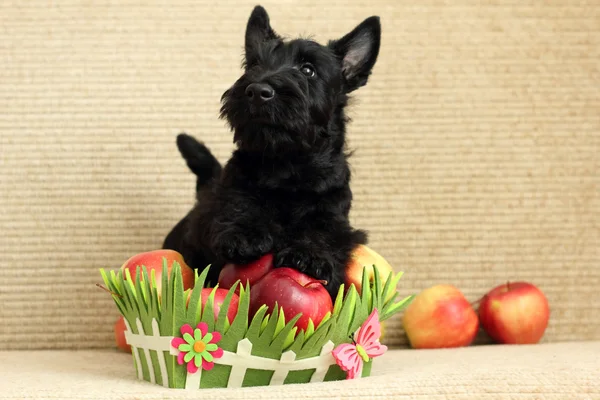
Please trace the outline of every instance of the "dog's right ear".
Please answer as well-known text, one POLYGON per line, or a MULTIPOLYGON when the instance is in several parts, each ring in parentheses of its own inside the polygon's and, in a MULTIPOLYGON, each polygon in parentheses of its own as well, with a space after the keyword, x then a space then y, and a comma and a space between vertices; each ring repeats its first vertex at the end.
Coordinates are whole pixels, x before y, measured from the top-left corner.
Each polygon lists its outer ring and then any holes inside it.
POLYGON ((265 41, 278 38, 278 36, 271 27, 269 17, 266 11, 262 6, 258 5, 253 10, 249 18, 246 29, 245 38, 245 48, 246 58, 255 53, 259 45, 265 41))

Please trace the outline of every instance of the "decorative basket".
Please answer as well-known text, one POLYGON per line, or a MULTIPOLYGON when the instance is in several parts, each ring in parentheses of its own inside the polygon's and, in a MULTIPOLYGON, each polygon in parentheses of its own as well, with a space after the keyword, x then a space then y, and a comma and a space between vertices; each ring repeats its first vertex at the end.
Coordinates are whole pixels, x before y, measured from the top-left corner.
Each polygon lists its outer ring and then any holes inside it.
POLYGON ((352 284, 347 290, 340 288, 332 311, 315 327, 310 322, 307 329, 298 332, 294 324, 301 315, 288 319, 281 308, 275 307, 271 313, 264 304, 253 316, 249 316, 250 286, 240 286, 237 314, 230 324, 227 315, 228 306, 240 282, 230 288, 217 316, 213 314, 214 289, 203 308, 200 295, 210 266, 199 273, 195 271, 195 285, 190 294, 184 291, 180 266, 175 260, 169 277, 167 261, 164 257, 160 294, 153 269, 149 275, 145 266, 141 266, 141 278, 132 279, 129 271, 120 272, 100 270, 102 277, 126 323, 126 341, 130 345, 138 379, 171 388, 195 389, 258 386, 329 381, 369 376, 373 357, 383 354, 387 348, 379 342, 381 332, 379 323, 403 309, 412 299, 413 295, 396 302, 398 295, 396 287, 403 273, 391 274, 383 283, 374 265, 374 279, 370 282, 364 269, 360 294, 352 284))

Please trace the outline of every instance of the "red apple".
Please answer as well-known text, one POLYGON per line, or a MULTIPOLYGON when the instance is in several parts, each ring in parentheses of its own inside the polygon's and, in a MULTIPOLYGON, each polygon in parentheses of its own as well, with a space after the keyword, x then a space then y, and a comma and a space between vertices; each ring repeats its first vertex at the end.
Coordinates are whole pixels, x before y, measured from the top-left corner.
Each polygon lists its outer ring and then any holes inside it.
POLYGON ((137 254, 129 258, 121 267, 125 278, 125 271, 129 270, 132 278, 135 282, 136 274, 141 272, 141 265, 145 266, 149 275, 154 269, 158 293, 160 294, 162 281, 163 261, 164 257, 167 262, 167 270, 170 278, 173 261, 180 263, 184 290, 194 287, 195 281, 195 275, 193 270, 186 263, 182 255, 177 251, 165 249, 161 249, 137 254))
POLYGON ((406 309, 402 320, 404 328, 412 348, 420 349, 429 348, 445 348, 467 346, 472 343, 477 333, 479 324, 477 314, 465 297, 457 288, 451 285, 436 285, 420 292, 406 309))
POLYGON ((542 291, 533 284, 526 282, 510 282, 496 287, 484 296, 479 307, 479 315, 482 327, 491 338, 497 342, 504 344, 534 344, 540 341, 548 325, 550 312, 547 299, 542 291))
POLYGON ((125 335, 126 327, 125 322, 123 316, 120 316, 114 325, 114 329, 115 341, 118 349, 126 352, 131 353, 131 347, 126 341, 125 335))
POLYGON ((252 317, 263 304, 268 306, 270 312, 276 304, 283 309, 287 321, 302 312, 302 315, 296 324, 299 330, 306 330, 310 318, 316 328, 328 312, 333 312, 333 306, 331 298, 321 281, 312 278, 293 268, 281 267, 273 270, 267 274, 250 288, 250 313, 252 317))
MULTIPOLYGON (((373 282, 374 278, 374 273, 373 264, 377 267, 378 273, 382 283, 385 283, 389 276, 394 273, 390 264, 379 254, 367 246, 365 245, 358 245, 352 253, 350 261, 346 266, 345 275, 345 287, 346 291, 352 283, 360 294, 362 287, 363 270, 366 270, 370 282, 373 282)), ((394 292, 390 292, 386 300, 393 296, 394 292)))
MULTIPOLYGON (((266 254, 259 259, 251 263, 244 265, 231 264, 226 264, 220 272, 218 282, 220 288, 229 289, 234 285, 236 281, 240 280, 240 285, 244 286, 248 283, 252 285, 265 276, 269 271, 273 269, 273 254, 266 254)), ((236 289, 236 293, 239 293, 239 285, 236 289)))
MULTIPOLYGON (((213 310, 215 321, 217 320, 222 305, 229 290, 227 289, 217 288, 215 292, 213 303, 213 310)), ((229 304, 227 312, 227 318, 230 324, 234 319, 237 314, 239 302, 239 296, 234 293, 229 304)), ((201 291, 201 303, 203 308, 208 300, 210 294, 213 290, 213 288, 203 288, 201 291)), ((192 291, 193 290, 189 290, 187 296, 186 307, 188 307, 192 291)))

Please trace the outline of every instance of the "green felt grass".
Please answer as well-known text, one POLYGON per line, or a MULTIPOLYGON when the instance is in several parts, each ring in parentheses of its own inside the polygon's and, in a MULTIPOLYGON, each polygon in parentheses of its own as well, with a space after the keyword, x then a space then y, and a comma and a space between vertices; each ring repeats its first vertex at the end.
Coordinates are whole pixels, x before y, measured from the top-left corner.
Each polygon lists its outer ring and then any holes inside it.
MULTIPOLYGON (((407 306, 414 296, 408 296, 397 301, 399 294, 396 288, 403 273, 391 274, 383 283, 374 265, 374 280, 370 282, 365 268, 363 274, 360 294, 352 284, 347 290, 342 284, 335 301, 333 310, 316 327, 311 321, 306 331, 298 331, 294 324, 301 315, 286 315, 281 307, 275 307, 269 313, 265 305, 253 315, 249 315, 250 285, 239 286, 239 302, 236 316, 230 324, 226 316, 230 302, 239 283, 230 288, 217 316, 213 314, 214 289, 211 293, 205 305, 201 305, 201 292, 204 287, 209 266, 199 273, 195 271, 195 287, 184 292, 180 264, 174 261, 169 275, 167 261, 163 258, 161 288, 159 292, 154 271, 149 274, 145 266, 139 267, 134 278, 126 269, 125 276, 120 272, 100 270, 104 283, 111 292, 114 302, 134 333, 139 333, 136 321, 138 317, 146 334, 152 334, 152 318, 157 320, 161 336, 180 336, 180 327, 186 323, 194 327, 200 322, 207 323, 209 331, 218 331, 223 335, 218 345, 224 350, 235 353, 239 341, 246 338, 252 343, 252 355, 278 360, 284 352, 291 350, 296 354, 296 360, 318 356, 323 346, 330 340, 337 346, 342 343, 350 343, 352 334, 357 330, 375 308, 379 311, 379 320, 384 321, 407 306)), ((226 387, 231 367, 217 364, 211 371, 202 371, 201 387, 226 387)), ((170 387, 184 388, 186 379, 186 366, 177 364, 176 357, 164 352, 170 387)), ((268 385, 273 372, 257 368, 246 370, 242 386, 268 385)), ((284 383, 304 383, 310 380, 313 370, 290 371, 284 383)), ((345 379, 345 373, 336 365, 332 365, 327 372, 325 380, 345 379)), ((150 355, 157 383, 162 384, 157 352, 150 349, 150 355)), ((150 380, 150 375, 143 350, 138 349, 142 371, 144 380, 150 380)), ((368 376, 372 361, 364 365, 363 376, 368 376)))

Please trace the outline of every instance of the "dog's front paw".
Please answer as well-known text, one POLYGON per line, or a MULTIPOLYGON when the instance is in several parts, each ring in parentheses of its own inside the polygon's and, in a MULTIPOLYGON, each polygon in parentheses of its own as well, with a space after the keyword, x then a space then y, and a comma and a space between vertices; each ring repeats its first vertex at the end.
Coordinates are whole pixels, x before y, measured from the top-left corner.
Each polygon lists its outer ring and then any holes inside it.
POLYGON ((252 235, 244 234, 238 233, 227 235, 222 235, 216 242, 214 247, 222 260, 236 264, 246 264, 256 260, 265 254, 271 252, 273 245, 273 240, 271 236, 267 234, 261 235, 252 235))
POLYGON ((334 261, 330 256, 306 249, 291 247, 282 250, 275 255, 274 262, 275 267, 288 267, 296 269, 316 279, 332 282, 334 267, 334 261))

